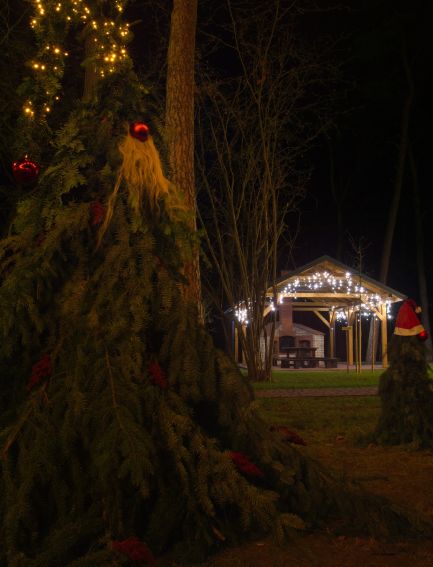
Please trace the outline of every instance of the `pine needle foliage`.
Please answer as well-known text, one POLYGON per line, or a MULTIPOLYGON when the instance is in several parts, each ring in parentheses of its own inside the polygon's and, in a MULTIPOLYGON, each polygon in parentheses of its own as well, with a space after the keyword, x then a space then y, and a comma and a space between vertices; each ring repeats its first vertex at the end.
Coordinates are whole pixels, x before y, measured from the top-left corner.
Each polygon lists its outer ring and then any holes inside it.
POLYGON ((379 444, 390 445, 402 445, 407 444, 419 448, 433 448, 433 395, 432 382, 429 376, 425 344, 416 336, 402 336, 394 335, 389 346, 389 353, 390 365, 380 377, 379 388, 379 394, 381 398, 381 414, 373 436, 379 444))
POLYGON ((208 553, 248 537, 272 532, 280 540, 295 530, 341 520, 350 529, 378 534, 417 533, 428 528, 414 524, 403 512, 326 474, 320 467, 270 432, 259 417, 251 389, 231 360, 215 348, 207 332, 198 324, 196 306, 185 303, 182 270, 197 243, 179 209, 174 217, 162 195, 155 209, 150 202, 142 201, 139 221, 128 203, 127 191, 120 189, 110 223, 98 247, 98 224, 92 214, 92 203, 106 204, 115 182, 121 156, 116 149, 127 122, 145 116, 142 93, 132 72, 104 84, 104 94, 113 89, 113 98, 106 96, 104 105, 79 104, 54 139, 52 161, 41 176, 37 189, 19 204, 11 235, 0 243, 1 364, 0 433, 0 564, 12 567, 42 566, 95 567, 126 563, 112 548, 112 542, 137 536, 157 554, 173 549, 179 558, 203 559, 208 553), (232 452, 244 453, 259 474, 247 474, 237 467, 232 452), (39 361, 44 360, 44 374, 29 382, 39 361))

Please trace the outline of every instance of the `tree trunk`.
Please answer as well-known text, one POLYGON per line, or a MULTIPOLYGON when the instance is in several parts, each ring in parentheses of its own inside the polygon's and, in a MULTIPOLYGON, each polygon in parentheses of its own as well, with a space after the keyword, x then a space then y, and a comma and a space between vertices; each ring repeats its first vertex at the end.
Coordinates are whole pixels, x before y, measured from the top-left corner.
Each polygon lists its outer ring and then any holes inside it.
POLYGON ((343 256, 344 235, 343 218, 343 204, 346 194, 346 190, 342 193, 336 182, 336 170, 334 154, 334 149, 332 145, 331 140, 327 138, 329 154, 329 178, 331 194, 335 205, 336 217, 336 230, 337 234, 336 253, 336 259, 342 262, 343 256))
MULTIPOLYGON (((394 189, 389 209, 388 218, 382 254, 379 281, 384 284, 387 284, 393 240, 400 201, 404 177, 408 146, 408 138, 410 117, 414 93, 414 89, 412 77, 407 57, 407 50, 404 42, 402 50, 402 61, 405 74, 408 84, 408 92, 405 100, 401 118, 399 151, 397 169, 394 185, 394 189)), ((371 362, 372 358, 373 344, 373 335, 375 338, 376 344, 374 350, 377 354, 378 332, 378 324, 373 317, 370 324, 370 329, 366 357, 366 362, 371 362), (377 327, 373 330, 374 324, 377 327)))
POLYGON ((412 181, 416 238, 416 253, 419 293, 419 297, 423 315, 422 322, 428 334, 428 338, 426 342, 427 349, 427 358, 431 360, 432 356, 432 342, 430 329, 429 312, 429 302, 426 277, 426 269, 424 253, 423 226, 423 220, 422 205, 420 197, 418 181, 417 169, 414 157, 411 148, 409 148, 409 159, 412 181))
MULTIPOLYGON (((197 0, 174 0, 171 19, 170 37, 168 51, 168 62, 166 88, 166 139, 168 151, 168 160, 171 180, 184 195, 187 207, 191 214, 191 227, 196 230, 196 197, 194 171, 194 96, 195 84, 194 80, 195 40, 197 12, 197 0)), ((201 290, 198 251, 196 257, 183 269, 189 281, 185 291, 186 297, 201 307, 201 290)), ((203 310, 199 307, 199 316, 203 318, 203 310)))
POLYGON ((391 252, 397 217, 404 177, 406 159, 407 155, 409 123, 413 99, 413 83, 407 58, 406 50, 404 48, 403 53, 403 65, 408 83, 408 91, 404 105, 401 120, 401 127, 399 153, 398 162, 393 194, 389 210, 388 219, 383 248, 380 275, 380 282, 387 284, 391 252))
POLYGON ((90 101, 95 97, 98 80, 98 73, 96 65, 93 59, 96 49, 96 45, 91 27, 87 26, 83 33, 83 37, 85 48, 85 54, 84 67, 85 71, 83 93, 82 100, 86 102, 90 101))

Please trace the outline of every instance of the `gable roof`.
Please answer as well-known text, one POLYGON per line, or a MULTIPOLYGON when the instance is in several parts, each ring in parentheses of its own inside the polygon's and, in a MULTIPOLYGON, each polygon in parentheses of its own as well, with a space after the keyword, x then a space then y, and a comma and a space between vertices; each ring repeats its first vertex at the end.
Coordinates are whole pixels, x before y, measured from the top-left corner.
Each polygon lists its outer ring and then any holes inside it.
POLYGON ((327 303, 338 301, 340 305, 351 303, 355 300, 359 302, 390 303, 401 301, 408 296, 362 273, 354 271, 351 267, 327 255, 324 255, 300 267, 293 270, 278 280, 276 286, 279 295, 296 299, 315 300, 320 299, 327 303))

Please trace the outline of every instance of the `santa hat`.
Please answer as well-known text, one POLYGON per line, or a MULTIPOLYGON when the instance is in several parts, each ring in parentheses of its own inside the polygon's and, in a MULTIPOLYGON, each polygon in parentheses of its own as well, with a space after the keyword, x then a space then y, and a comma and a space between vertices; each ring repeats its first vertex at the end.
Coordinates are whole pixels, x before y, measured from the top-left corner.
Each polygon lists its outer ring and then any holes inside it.
POLYGON ((395 335, 404 336, 412 336, 421 335, 421 339, 426 332, 417 315, 421 310, 417 305, 415 301, 411 299, 407 299, 402 305, 399 310, 396 321, 394 332, 395 335))

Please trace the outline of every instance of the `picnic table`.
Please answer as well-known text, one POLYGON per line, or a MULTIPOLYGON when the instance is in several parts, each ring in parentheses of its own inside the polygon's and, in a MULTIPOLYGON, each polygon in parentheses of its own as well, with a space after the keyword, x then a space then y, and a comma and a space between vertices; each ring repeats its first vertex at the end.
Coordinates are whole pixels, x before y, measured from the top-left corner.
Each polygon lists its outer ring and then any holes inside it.
POLYGON ((316 355, 317 347, 297 346, 299 347, 288 347, 282 348, 283 354, 278 354, 273 357, 273 364, 278 367, 278 362, 280 362, 282 368, 288 368, 292 367, 297 369, 302 368, 317 368, 320 362, 323 362, 326 368, 336 368, 337 366, 338 359, 334 357, 317 357, 316 355))

